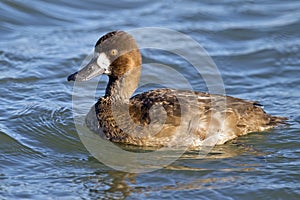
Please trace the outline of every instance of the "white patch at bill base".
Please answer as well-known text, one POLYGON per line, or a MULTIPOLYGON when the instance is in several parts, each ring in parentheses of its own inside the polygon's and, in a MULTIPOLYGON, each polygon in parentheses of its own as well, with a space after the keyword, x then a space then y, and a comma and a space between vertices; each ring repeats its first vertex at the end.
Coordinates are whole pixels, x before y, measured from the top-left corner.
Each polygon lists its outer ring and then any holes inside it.
POLYGON ((108 71, 108 68, 110 64, 110 61, 105 53, 100 53, 97 59, 97 65, 101 68, 106 70, 104 71, 108 71))

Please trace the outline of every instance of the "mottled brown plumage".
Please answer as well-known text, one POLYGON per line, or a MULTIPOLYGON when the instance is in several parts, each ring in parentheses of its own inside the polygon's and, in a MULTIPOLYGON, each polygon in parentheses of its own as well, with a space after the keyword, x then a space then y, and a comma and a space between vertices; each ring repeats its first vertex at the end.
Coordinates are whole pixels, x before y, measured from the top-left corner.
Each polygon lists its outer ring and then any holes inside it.
MULTIPOLYGON (((110 60, 106 73, 109 77, 109 82, 107 87, 105 96, 100 98, 96 104, 92 107, 86 119, 87 126, 94 132, 111 141, 143 146, 188 146, 192 147, 209 144, 205 142, 209 139, 213 138, 216 144, 222 144, 239 136, 252 132, 263 131, 278 125, 284 121, 284 118, 272 116, 264 112, 260 105, 255 102, 248 101, 228 96, 214 95, 206 93, 169 89, 161 89, 153 90, 132 96, 138 84, 142 65, 141 56, 137 45, 132 37, 128 34, 122 31, 108 33, 96 42, 95 51, 96 55, 104 53, 106 58, 110 60), (112 54, 110 50, 116 50, 112 54)), ((81 71, 70 76, 68 80, 84 80, 85 74, 81 71)), ((101 65, 106 62, 97 61, 101 65)))

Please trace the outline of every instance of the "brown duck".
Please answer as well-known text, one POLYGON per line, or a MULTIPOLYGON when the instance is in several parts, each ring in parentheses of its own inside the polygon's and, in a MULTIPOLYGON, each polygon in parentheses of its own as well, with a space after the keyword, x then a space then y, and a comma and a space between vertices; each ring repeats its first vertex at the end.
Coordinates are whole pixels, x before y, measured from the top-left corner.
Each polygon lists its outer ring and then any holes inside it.
POLYGON ((227 96, 215 95, 206 93, 182 90, 168 89, 161 89, 153 90, 132 96, 138 85, 141 71, 142 63, 141 55, 138 47, 132 36, 123 31, 115 31, 106 34, 98 40, 95 46, 93 58, 84 68, 68 77, 68 81, 87 81, 99 75, 104 74, 108 75, 109 81, 106 89, 105 96, 99 98, 98 102, 92 107, 86 118, 86 124, 89 129, 107 139, 114 142, 143 146, 151 146, 155 147, 168 146, 188 146, 193 147, 209 144, 222 144, 239 136, 252 132, 264 131, 280 124, 284 122, 285 118, 272 116, 264 112, 258 103, 227 96))

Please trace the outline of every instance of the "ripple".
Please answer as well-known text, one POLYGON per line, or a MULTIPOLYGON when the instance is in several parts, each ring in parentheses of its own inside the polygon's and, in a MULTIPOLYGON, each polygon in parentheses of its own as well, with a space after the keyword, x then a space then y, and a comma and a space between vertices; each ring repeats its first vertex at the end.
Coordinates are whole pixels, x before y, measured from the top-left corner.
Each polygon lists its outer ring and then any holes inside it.
POLYGON ((71 110, 65 107, 59 107, 56 105, 43 105, 34 103, 25 104, 23 108, 14 110, 6 126, 10 127, 8 134, 19 142, 23 145, 27 146, 37 151, 47 155, 52 152, 64 152, 68 153, 72 152, 73 148, 81 144, 78 138, 74 129, 73 124, 73 119, 71 114, 71 110), (68 128, 73 129, 73 131, 68 132, 68 128), (13 126, 13 124, 18 124, 18 126, 13 126))

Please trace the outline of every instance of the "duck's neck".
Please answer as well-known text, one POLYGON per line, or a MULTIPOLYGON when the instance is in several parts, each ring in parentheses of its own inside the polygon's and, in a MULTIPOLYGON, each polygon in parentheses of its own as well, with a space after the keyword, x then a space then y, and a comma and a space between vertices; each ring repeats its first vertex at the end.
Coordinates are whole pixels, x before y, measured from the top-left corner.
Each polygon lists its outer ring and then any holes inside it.
POLYGON ((121 77, 109 77, 109 81, 106 90, 105 97, 108 97, 116 101, 120 102, 124 102, 128 101, 133 94, 137 87, 140 79, 141 68, 140 67, 131 70, 127 72, 121 77))

